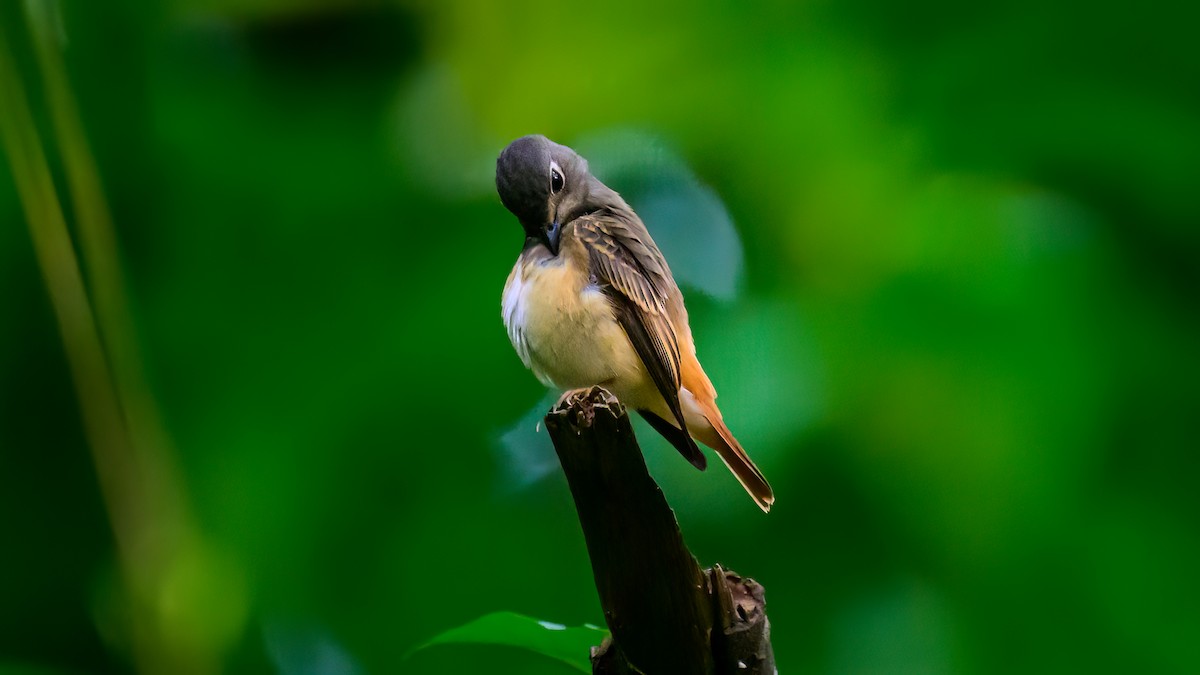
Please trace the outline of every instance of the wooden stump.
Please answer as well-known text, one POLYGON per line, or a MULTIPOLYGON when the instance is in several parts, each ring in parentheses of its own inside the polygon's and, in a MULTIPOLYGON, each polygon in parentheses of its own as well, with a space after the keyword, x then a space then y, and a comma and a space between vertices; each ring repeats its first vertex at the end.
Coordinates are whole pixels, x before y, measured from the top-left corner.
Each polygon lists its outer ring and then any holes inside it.
POLYGON ((545 422, 567 478, 583 530, 601 603, 612 637, 592 653, 593 673, 773 675, 775 669, 762 586, 718 566, 703 571, 683 540, 678 524, 658 485, 650 478, 625 409, 611 393, 597 387, 573 394, 546 416, 545 422))

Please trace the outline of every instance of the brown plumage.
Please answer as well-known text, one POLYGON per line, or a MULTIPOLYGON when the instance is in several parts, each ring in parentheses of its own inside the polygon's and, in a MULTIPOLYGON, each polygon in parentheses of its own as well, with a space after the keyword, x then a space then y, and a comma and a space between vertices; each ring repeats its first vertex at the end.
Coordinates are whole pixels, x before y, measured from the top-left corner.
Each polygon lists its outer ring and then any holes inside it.
POLYGON ((770 486, 727 427, 715 402, 716 391, 697 359, 683 299, 666 261, 640 219, 620 196, 589 174, 586 162, 570 149, 535 135, 516 140, 499 156, 496 183, 503 203, 522 221, 527 242, 505 286, 501 311, 512 343, 525 364, 547 385, 565 390, 601 385, 613 392, 626 406, 637 410, 694 465, 703 470, 707 462, 692 438, 714 449, 764 512, 775 502, 770 486))

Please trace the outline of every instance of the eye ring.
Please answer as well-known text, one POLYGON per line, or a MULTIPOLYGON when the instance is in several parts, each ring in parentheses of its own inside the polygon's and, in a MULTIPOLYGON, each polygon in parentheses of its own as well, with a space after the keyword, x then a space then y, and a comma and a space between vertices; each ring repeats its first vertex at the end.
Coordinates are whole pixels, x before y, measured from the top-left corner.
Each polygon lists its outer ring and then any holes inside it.
POLYGON ((552 161, 550 165, 550 188, 551 194, 558 194, 565 186, 565 179, 557 162, 552 161))

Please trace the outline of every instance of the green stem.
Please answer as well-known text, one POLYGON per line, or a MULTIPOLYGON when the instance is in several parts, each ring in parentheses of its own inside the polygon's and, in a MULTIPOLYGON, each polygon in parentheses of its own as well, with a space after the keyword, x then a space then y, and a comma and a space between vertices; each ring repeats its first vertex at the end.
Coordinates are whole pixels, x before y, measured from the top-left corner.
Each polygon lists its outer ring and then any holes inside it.
POLYGON ((215 673, 220 645, 195 639, 194 608, 167 607, 163 600, 179 590, 178 570, 206 562, 204 545, 190 521, 167 438, 142 373, 124 294, 113 227, 97 171, 88 146, 43 3, 26 3, 26 8, 71 194, 93 296, 90 300, 39 134, 7 40, 0 29, 0 141, 4 143, 35 251, 61 333, 103 499, 114 534, 129 610, 132 645, 139 670, 148 673, 215 673))

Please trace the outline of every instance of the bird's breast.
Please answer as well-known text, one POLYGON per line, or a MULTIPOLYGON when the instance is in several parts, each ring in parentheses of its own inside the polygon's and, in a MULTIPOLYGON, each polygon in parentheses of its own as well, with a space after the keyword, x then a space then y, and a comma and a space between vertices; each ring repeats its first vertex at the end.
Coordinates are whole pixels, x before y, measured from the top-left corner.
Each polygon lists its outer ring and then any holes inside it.
POLYGON ((502 314, 511 342, 524 363, 545 385, 565 389, 578 388, 611 381, 637 371, 641 364, 631 344, 614 316, 610 303, 601 290, 592 283, 587 270, 579 268, 568 256, 549 257, 529 255, 527 251, 519 258, 506 283, 502 300, 502 314))

